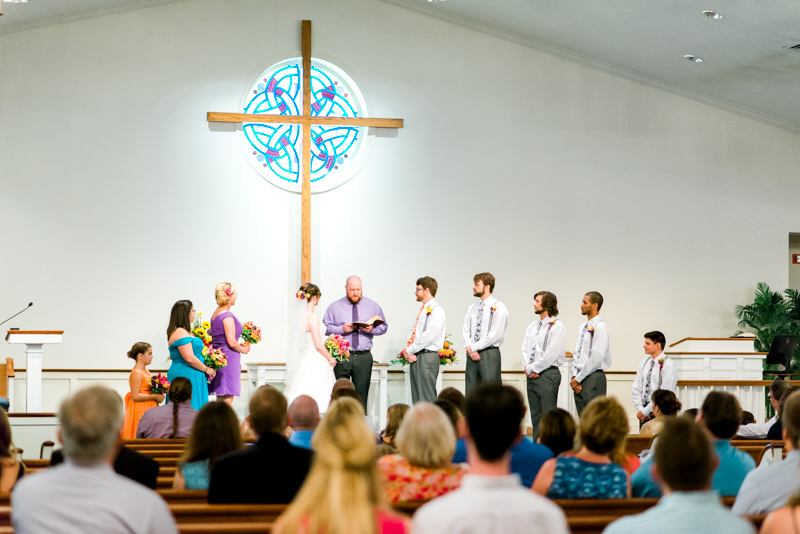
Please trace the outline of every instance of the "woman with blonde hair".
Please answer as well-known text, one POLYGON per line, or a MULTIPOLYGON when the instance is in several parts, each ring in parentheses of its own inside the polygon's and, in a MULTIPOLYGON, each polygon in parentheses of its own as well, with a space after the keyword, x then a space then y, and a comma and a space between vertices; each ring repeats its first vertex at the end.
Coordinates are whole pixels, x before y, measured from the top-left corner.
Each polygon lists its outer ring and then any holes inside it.
POLYGON ((407 520, 391 512, 386 504, 383 490, 374 458, 375 444, 372 431, 366 423, 362 404, 350 398, 342 398, 332 402, 313 436, 312 445, 316 454, 312 468, 297 496, 278 520, 272 530, 273 534, 402 534, 410 531, 407 520))
POLYGON ((588 404, 581 415, 579 426, 579 433, 581 448, 575 453, 565 453, 558 457, 545 462, 537 475, 532 487, 533 491, 554 499, 587 498, 602 499, 630 497, 631 490, 627 473, 622 467, 614 462, 612 457, 626 439, 629 429, 626 411, 614 397, 597 397, 588 404))
POLYGON ((209 384, 209 393, 215 393, 218 400, 222 400, 230 406, 233 402, 233 397, 241 395, 241 354, 248 354, 250 350, 250 345, 238 343, 243 328, 242 324, 229 309, 236 304, 238 293, 235 285, 225 282, 217 285, 215 289, 215 298, 218 306, 211 316, 209 332, 212 338, 212 349, 220 349, 225 355, 227 359, 227 365, 219 370, 209 384))
POLYGON ((388 499, 392 502, 432 499, 460 487, 461 480, 468 468, 462 464, 453 464, 452 460, 456 447, 456 434, 452 424, 446 413, 439 407, 431 403, 419 402, 410 409, 403 420, 396 439, 396 445, 400 454, 381 457, 378 461, 378 466, 384 481, 388 499))
POLYGON ((130 391, 125 395, 125 415, 123 427, 121 434, 122 439, 135 439, 138 423, 144 413, 151 408, 157 407, 165 398, 165 394, 151 394, 150 389, 151 373, 146 369, 153 359, 153 353, 152 346, 145 342, 136 342, 127 354, 128 358, 134 360, 135 364, 129 378, 130 391))

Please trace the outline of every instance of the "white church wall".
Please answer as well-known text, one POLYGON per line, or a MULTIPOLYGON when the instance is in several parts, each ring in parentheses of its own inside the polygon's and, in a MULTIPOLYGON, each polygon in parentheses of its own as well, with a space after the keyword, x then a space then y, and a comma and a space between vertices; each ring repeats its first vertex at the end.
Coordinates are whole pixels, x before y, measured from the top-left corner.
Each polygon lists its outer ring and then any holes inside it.
MULTIPOLYGON (((209 317, 214 308, 212 291, 217 281, 234 281, 242 295, 233 312, 262 326, 266 338, 243 361, 283 361, 287 310, 299 280, 299 196, 280 190, 257 176, 243 157, 235 133, 209 130, 206 111, 235 111, 248 78, 261 64, 299 54, 300 19, 312 18, 314 54, 337 63, 361 84, 373 116, 403 118, 406 126, 393 137, 374 139, 366 166, 349 183, 313 198, 313 279, 323 288, 323 307, 343 294, 344 277, 355 272, 363 277, 365 294, 382 304, 391 328, 375 343, 374 357, 387 362, 403 345, 417 309, 412 294, 416 278, 428 274, 439 280, 439 299, 463 362, 460 332, 475 272, 492 271, 498 278, 497 296, 509 306, 511 316, 503 351, 503 369, 518 369, 522 336, 533 318, 532 295, 543 288, 557 294, 571 351, 582 319, 577 306, 585 291, 598 290, 607 298, 602 314, 612 334, 613 370, 633 370, 641 355, 642 333, 659 328, 671 343, 685 336, 726 336, 736 329, 733 306, 749 301, 756 281, 787 287, 786 234, 798 230, 800 135, 380 2, 368 1, 217 2, 193 0, 0 36, 0 228, 5 246, 1 267, 3 313, 9 315, 32 300, 35 307, 5 326, 65 330, 63 345, 45 347, 44 368, 128 369, 125 353, 136 340, 154 344, 156 368, 166 364, 165 331, 172 302, 187 297, 209 317)), ((1 346, 0 354, 25 367, 23 347, 1 346)))

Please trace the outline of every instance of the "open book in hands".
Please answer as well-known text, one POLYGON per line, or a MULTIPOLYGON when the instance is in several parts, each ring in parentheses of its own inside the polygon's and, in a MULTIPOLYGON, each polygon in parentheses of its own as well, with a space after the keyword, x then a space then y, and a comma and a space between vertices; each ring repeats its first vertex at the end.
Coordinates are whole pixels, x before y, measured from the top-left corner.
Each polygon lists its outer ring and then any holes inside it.
POLYGON ((354 328, 359 328, 357 329, 364 328, 371 326, 375 327, 379 326, 385 322, 381 317, 376 315, 365 322, 358 321, 352 323, 354 328))

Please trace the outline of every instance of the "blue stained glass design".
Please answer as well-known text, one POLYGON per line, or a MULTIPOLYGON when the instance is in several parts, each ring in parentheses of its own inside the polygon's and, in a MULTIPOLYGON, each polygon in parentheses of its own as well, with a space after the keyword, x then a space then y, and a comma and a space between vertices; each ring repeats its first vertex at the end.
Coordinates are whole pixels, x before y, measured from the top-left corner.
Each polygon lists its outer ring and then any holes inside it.
MULTIPOLYGON (((265 178, 277 178, 295 191, 301 183, 302 163, 302 125, 282 124, 244 123, 243 130, 251 163, 265 178)), ((303 104, 302 77, 302 65, 298 59, 284 61, 269 68, 255 82, 244 105, 243 113, 293 116, 302 115, 303 104)), ((329 179, 333 187, 347 179, 342 174, 353 164, 366 133, 366 128, 342 126, 311 125, 311 182, 316 184, 333 175, 340 174, 339 179, 329 179)), ((357 117, 365 112, 363 98, 352 80, 335 66, 312 58, 311 77, 311 115, 315 117, 357 117)))

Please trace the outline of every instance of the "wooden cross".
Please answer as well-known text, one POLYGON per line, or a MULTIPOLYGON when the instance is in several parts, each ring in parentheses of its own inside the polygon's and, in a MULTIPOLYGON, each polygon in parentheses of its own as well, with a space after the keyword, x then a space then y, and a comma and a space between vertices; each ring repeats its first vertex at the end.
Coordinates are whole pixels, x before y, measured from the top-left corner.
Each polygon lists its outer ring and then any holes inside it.
POLYGON ((311 235, 310 212, 311 180, 311 124, 318 125, 396 128, 403 128, 403 120, 359 117, 352 118, 340 117, 315 117, 311 115, 311 20, 302 20, 302 59, 303 81, 303 114, 291 116, 287 115, 276 115, 212 112, 206 113, 208 122, 301 124, 303 136, 302 147, 302 225, 301 279, 303 283, 311 281, 311 235))

